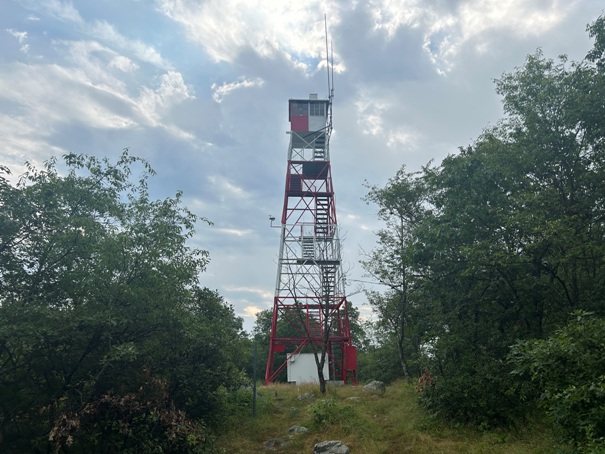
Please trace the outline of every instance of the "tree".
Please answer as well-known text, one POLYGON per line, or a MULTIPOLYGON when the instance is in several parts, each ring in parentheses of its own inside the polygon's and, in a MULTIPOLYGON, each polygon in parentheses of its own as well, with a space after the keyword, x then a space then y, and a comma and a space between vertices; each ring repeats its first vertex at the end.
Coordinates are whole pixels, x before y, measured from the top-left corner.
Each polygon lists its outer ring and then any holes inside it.
POLYGON ((365 199, 366 203, 372 203, 378 206, 378 216, 387 227, 377 232, 378 245, 362 263, 365 269, 375 281, 389 288, 388 292, 381 294, 377 292, 368 292, 368 299, 378 316, 381 324, 391 330, 395 337, 400 366, 404 377, 410 378, 408 360, 405 345, 408 340, 408 325, 413 322, 410 316, 410 306, 418 302, 414 300, 414 295, 420 275, 413 267, 415 250, 413 230, 422 220, 424 216, 425 188, 422 180, 415 174, 406 173, 403 166, 384 188, 369 186, 369 191, 365 199))
POLYGON ((372 380, 377 380, 387 383, 392 382, 401 378, 402 374, 401 364, 396 360, 398 356, 397 338, 390 330, 385 327, 380 325, 380 321, 376 320, 368 320, 365 324, 365 329, 369 336, 368 340, 358 351, 358 373, 357 377, 360 382, 366 382, 372 380))
POLYGON ((431 181, 436 216, 423 228, 421 241, 432 246, 431 260, 435 295, 441 303, 444 329, 439 337, 435 357, 443 371, 443 378, 428 403, 455 416, 475 420, 480 413, 487 423, 506 421, 521 408, 516 396, 506 391, 514 388, 509 367, 503 362, 510 345, 518 339, 548 336, 565 322, 571 312, 580 308, 602 312, 604 257, 603 203, 605 196, 602 185, 604 174, 601 128, 590 108, 592 93, 602 92, 602 74, 590 61, 568 64, 564 57, 557 63, 538 52, 528 57, 524 66, 496 81, 497 90, 502 96, 507 117, 496 127, 486 131, 477 143, 446 159, 431 181), (461 402, 458 396, 476 385, 466 402, 461 402))
MULTIPOLYGON (((259 311, 256 315, 255 324, 253 328, 253 336, 258 348, 257 356, 260 360, 259 364, 263 364, 263 359, 266 362, 268 358, 273 311, 270 309, 259 311)), ((290 324, 282 320, 282 323, 278 323, 277 328, 277 335, 280 337, 285 336, 287 337, 295 335, 290 324)), ((275 354, 275 361, 282 364, 286 359, 286 353, 279 352, 275 354)), ((284 370, 273 380, 277 382, 287 382, 287 378, 286 371, 284 370)))
MULTIPOLYGON (((407 309, 418 297, 427 308, 413 317, 421 326, 424 345, 430 345, 430 355, 425 355, 435 377, 435 385, 423 393, 422 402, 431 410, 449 417, 482 425, 505 424, 524 411, 511 365, 505 361, 511 346, 519 339, 546 338, 566 323, 571 313, 581 308, 603 316, 605 288, 605 196, 604 113, 605 75, 603 62, 604 20, 603 16, 588 28, 596 46, 581 63, 570 62, 564 57, 557 61, 544 57, 540 51, 527 57, 526 64, 496 81, 496 90, 502 97, 506 117, 497 125, 488 129, 470 146, 462 148, 435 167, 425 167, 415 181, 422 182, 422 202, 415 206, 408 190, 393 196, 393 203, 411 207, 417 216, 404 224, 405 237, 390 233, 386 241, 379 235, 379 253, 373 261, 375 275, 408 277, 407 309)), ((379 302, 386 308, 392 300, 383 297, 379 302)), ((403 189, 415 187, 405 178, 403 189)), ((387 232, 398 232, 387 224, 387 232)))
POLYGON ((214 396, 218 386, 238 386, 236 346, 219 341, 239 336, 238 320, 217 295, 198 287, 198 277, 208 261, 208 251, 188 247, 187 240, 193 235, 196 222, 202 220, 181 205, 182 194, 162 200, 150 200, 147 188, 148 177, 155 174, 146 162, 129 155, 126 149, 116 163, 76 154, 65 155, 62 175, 54 158, 39 169, 30 164, 14 186, 6 177, 0 178, 0 394, 0 435, 3 446, 12 451, 46 450, 50 441, 59 449, 71 444, 71 452, 131 449, 145 450, 149 443, 178 452, 202 450, 208 443, 193 447, 187 440, 209 439, 201 417, 212 423, 211 414, 220 410, 214 396), (150 411, 163 415, 163 423, 151 431, 150 411), (142 175, 132 182, 132 170, 139 165, 142 175), (109 416, 96 423, 92 414, 109 416), (111 445, 88 443, 101 438, 111 445), (181 440, 176 449, 168 440, 181 440))

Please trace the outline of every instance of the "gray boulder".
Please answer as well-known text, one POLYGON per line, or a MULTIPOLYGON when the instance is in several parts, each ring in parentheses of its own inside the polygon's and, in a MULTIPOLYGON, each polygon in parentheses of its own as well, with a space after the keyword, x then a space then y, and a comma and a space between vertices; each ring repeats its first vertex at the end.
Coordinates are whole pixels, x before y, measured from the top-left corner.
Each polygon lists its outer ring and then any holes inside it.
POLYGON ((350 449, 340 441, 336 440, 326 441, 318 443, 314 446, 313 454, 350 454, 350 449))
POLYGON ((297 397, 297 400, 302 401, 306 401, 311 400, 315 398, 315 396, 314 394, 310 392, 307 392, 302 394, 297 397))
POLYGON ((288 431, 291 434, 302 434, 308 432, 309 429, 303 426, 294 425, 289 428, 288 431))
POLYGON ((373 380, 363 388, 365 392, 373 394, 384 394, 386 389, 385 385, 382 381, 373 380))
POLYGON ((288 446, 292 443, 291 440, 283 438, 275 438, 277 439, 272 439, 265 442, 265 445, 266 449, 271 451, 275 450, 279 448, 283 448, 288 446))

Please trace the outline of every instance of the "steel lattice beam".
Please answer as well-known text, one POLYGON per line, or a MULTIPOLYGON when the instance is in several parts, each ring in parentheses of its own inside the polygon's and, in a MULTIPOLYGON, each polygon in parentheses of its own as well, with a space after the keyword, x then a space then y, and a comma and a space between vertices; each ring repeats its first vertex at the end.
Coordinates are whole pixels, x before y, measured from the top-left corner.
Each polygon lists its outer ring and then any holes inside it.
POLYGON ((329 364, 330 380, 355 381, 356 360, 350 354, 355 352, 351 339, 343 272, 329 150, 331 100, 319 101, 311 100, 290 100, 291 130, 288 151, 285 192, 281 220, 280 249, 270 339, 269 354, 265 379, 267 383, 273 382, 286 367, 289 359, 306 350, 318 352, 325 346, 329 364))

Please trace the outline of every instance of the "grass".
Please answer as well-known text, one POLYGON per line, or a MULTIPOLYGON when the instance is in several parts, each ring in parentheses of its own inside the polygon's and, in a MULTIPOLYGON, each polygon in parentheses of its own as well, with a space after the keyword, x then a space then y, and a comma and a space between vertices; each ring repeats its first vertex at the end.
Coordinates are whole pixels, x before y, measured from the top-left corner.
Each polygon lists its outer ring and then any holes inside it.
POLYGON ((523 426, 514 430, 486 432, 463 426, 453 426, 429 417, 417 406, 414 386, 405 382, 397 382, 387 387, 385 394, 381 396, 371 396, 364 392, 362 386, 330 387, 326 396, 321 396, 317 385, 294 385, 278 384, 260 388, 257 400, 257 416, 253 418, 250 411, 245 415, 235 415, 229 425, 230 429, 219 438, 218 445, 227 453, 311 453, 316 443, 328 440, 340 440, 349 447, 354 454, 390 454, 395 453, 418 454, 481 454, 550 454, 558 450, 548 430, 540 424, 523 426), (304 434, 289 435, 288 430, 293 424, 306 427, 310 430, 304 434), (270 450, 267 445, 268 440, 275 440, 270 450), (300 399, 307 394, 313 394, 309 399, 300 399))

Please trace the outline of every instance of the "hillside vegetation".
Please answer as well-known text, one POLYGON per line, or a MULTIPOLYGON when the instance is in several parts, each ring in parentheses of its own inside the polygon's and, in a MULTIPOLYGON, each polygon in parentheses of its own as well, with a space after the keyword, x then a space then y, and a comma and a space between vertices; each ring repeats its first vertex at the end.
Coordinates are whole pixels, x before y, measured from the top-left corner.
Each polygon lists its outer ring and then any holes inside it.
POLYGON ((462 453, 551 454, 558 449, 548 430, 540 424, 526 423, 509 430, 482 431, 459 425, 447 425, 427 415, 425 411, 418 407, 415 386, 404 381, 398 381, 387 387, 384 395, 368 395, 361 386, 330 387, 326 396, 319 395, 317 386, 278 384, 259 388, 256 419, 252 417, 251 406, 243 407, 233 414, 228 431, 219 438, 217 445, 227 453, 311 453, 316 443, 328 440, 340 440, 356 454, 407 453, 411 454, 432 453, 462 453), (296 425, 306 427, 310 431, 300 434, 288 435, 289 428, 296 425), (348 400, 351 396, 358 399, 348 400))

